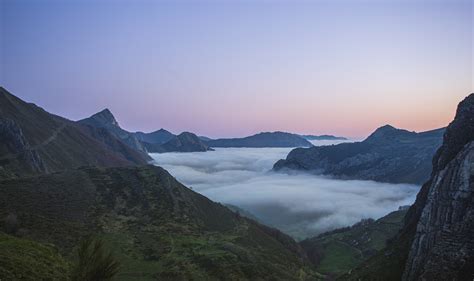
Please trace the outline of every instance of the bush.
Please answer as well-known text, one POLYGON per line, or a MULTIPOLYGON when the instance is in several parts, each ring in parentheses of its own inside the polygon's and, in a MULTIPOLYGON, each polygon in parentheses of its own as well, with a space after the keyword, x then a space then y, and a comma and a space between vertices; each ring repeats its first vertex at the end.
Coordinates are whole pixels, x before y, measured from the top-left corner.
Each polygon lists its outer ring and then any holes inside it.
POLYGON ((74 281, 104 281, 113 280, 114 276, 118 273, 120 265, 110 252, 106 250, 102 239, 88 238, 82 241, 77 252, 78 256, 77 264, 73 267, 71 279, 74 281))

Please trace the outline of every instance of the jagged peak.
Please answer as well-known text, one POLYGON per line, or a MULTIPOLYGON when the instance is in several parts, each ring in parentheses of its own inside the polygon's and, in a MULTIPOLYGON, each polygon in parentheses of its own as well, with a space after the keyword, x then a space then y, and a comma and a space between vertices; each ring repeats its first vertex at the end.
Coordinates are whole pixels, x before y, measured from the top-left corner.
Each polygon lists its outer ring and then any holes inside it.
POLYGON ((107 108, 106 108, 101 111, 91 116, 90 118, 94 119, 102 123, 103 124, 108 124, 116 126, 120 126, 119 125, 117 121, 111 111, 107 108))

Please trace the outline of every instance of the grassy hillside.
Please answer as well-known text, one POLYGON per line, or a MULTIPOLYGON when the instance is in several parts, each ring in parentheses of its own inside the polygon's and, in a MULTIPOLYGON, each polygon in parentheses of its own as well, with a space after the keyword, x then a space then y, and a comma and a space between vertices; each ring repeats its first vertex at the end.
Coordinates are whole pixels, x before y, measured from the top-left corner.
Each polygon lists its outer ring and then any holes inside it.
POLYGON ((123 264, 117 280, 240 280, 244 279, 261 280, 316 280, 322 277, 312 269, 301 247, 291 238, 276 230, 242 217, 219 204, 215 203, 183 186, 161 168, 151 166, 125 168, 86 168, 27 178, 0 181, 0 218, 4 218, 13 213, 18 217, 18 227, 31 239, 42 242, 55 244, 64 256, 71 259, 71 253, 81 239, 90 234, 98 234, 123 264))
POLYGON ((66 260, 59 254, 57 249, 49 245, 44 245, 30 240, 18 238, 0 232, 0 280, 30 280, 34 281, 39 280, 68 280, 69 270, 70 266, 66 260))
POLYGON ((316 237, 305 240, 300 243, 307 253, 312 262, 316 264, 319 272, 333 276, 337 276, 349 271, 354 268, 386 246, 387 240, 395 236, 402 226, 406 210, 400 210, 391 213, 384 217, 377 220, 365 220, 350 227, 340 229, 330 232, 322 234, 316 237))

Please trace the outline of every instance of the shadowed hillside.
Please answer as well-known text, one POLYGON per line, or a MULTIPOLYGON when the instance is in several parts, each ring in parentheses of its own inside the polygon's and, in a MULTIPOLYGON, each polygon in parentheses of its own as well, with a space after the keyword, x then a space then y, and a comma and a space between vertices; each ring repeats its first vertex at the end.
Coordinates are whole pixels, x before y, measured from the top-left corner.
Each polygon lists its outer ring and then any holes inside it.
POLYGON ((264 280, 316 280, 320 276, 312 271, 302 250, 294 240, 280 232, 240 216, 221 205, 213 202, 183 186, 161 168, 153 166, 131 168, 89 168, 0 182, 0 217, 4 218, 13 213, 18 217, 18 226, 27 237, 41 242, 54 243, 66 257, 82 237, 95 233, 105 239, 123 265, 118 280, 191 280, 239 280, 243 279, 264 280))
POLYGON ((49 113, 34 104, 27 103, 7 92, 4 88, 0 88, 0 175, 27 174, 41 172, 50 172, 87 165, 108 166, 122 166, 140 164, 147 164, 148 156, 131 149, 106 131, 81 125, 58 116, 49 113))
POLYGON ((427 180, 431 172, 431 160, 442 141, 443 129, 419 133, 398 129, 388 125, 378 129, 365 140, 361 142, 306 148, 298 148, 291 151, 285 160, 279 160, 274 166, 274 170, 282 170, 289 169, 310 171, 318 174, 331 175, 342 178, 371 180, 394 183, 408 183, 421 184, 427 180))

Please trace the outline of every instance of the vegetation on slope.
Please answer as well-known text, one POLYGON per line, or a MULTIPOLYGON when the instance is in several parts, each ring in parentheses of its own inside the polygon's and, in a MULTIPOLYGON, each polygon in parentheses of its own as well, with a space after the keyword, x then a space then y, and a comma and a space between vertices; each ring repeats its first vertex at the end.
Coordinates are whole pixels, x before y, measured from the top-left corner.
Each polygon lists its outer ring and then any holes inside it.
POLYGON ((305 240, 300 243, 307 253, 312 262, 317 265, 317 271, 332 276, 337 276, 349 271, 354 268, 386 246, 387 240, 393 238, 398 232, 403 224, 403 220, 407 210, 400 210, 391 213, 384 217, 377 220, 364 220, 350 227, 342 228, 305 240))
POLYGON ((69 264, 59 253, 57 249, 52 246, 43 244, 26 239, 19 238, 0 232, 0 280, 30 280, 34 281, 39 280, 68 280, 69 276, 69 264))
POLYGON ((0 218, 15 212, 18 218, 19 228, 24 229, 28 238, 57 245, 63 255, 71 259, 71 252, 82 238, 97 233, 110 249, 114 249, 114 254, 122 265, 117 280, 240 280, 244 279, 263 280, 315 280, 322 278, 312 268, 300 246, 291 238, 278 231, 238 215, 220 204, 215 203, 183 186, 161 168, 152 166, 123 168, 85 168, 46 175, 2 181, 0 185, 0 218))

